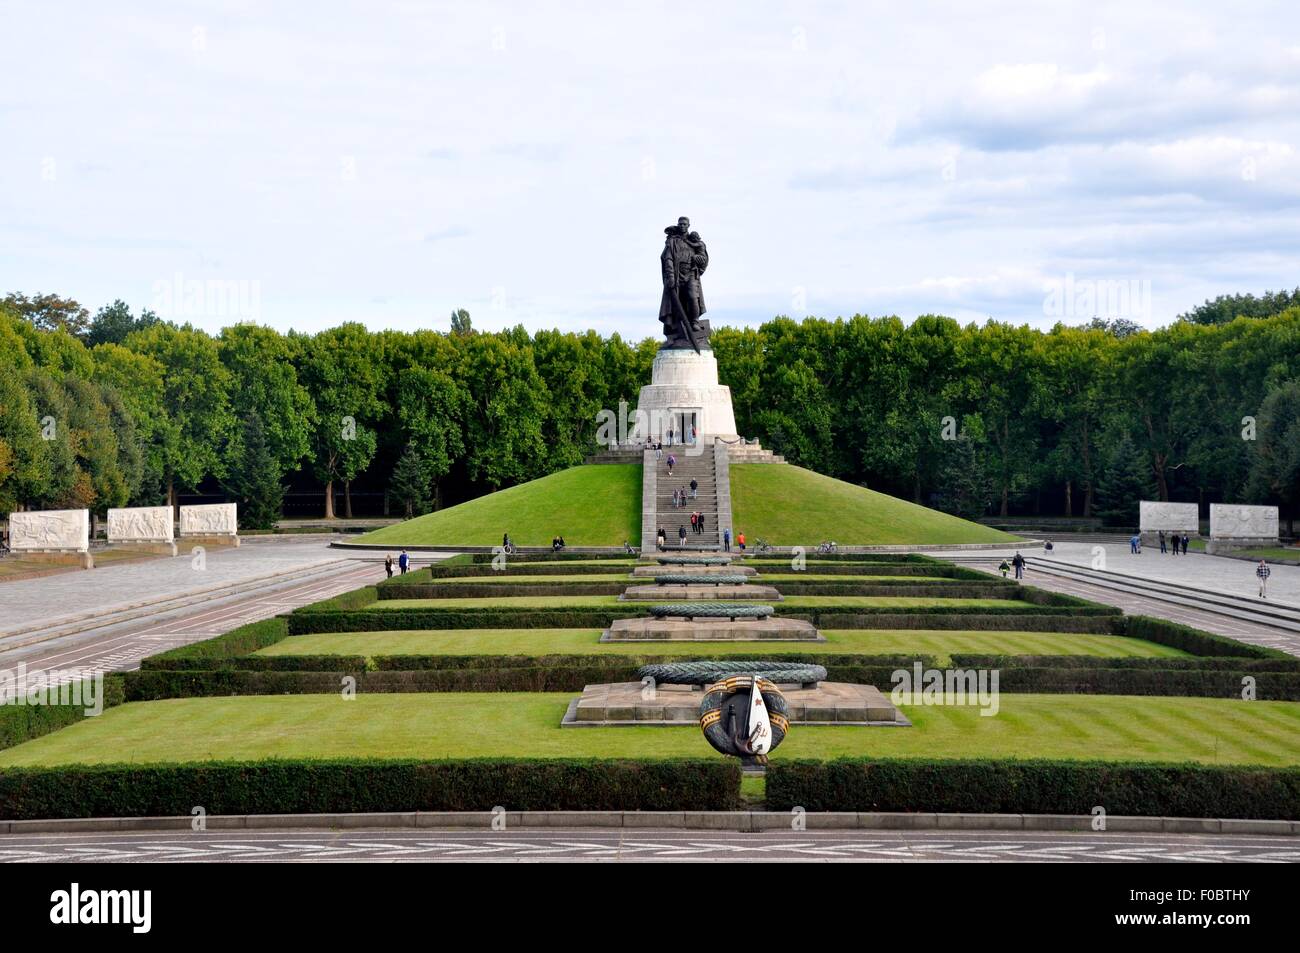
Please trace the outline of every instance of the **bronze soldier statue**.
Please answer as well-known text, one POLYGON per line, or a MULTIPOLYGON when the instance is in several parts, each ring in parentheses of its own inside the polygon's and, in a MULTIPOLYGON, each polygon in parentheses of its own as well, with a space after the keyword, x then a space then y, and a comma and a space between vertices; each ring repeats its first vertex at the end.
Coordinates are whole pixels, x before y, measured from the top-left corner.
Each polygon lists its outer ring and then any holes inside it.
POLYGON ((661 348, 693 348, 698 354, 701 347, 707 347, 710 332, 709 321, 700 319, 706 310, 699 278, 709 265, 707 247, 696 232, 691 231, 688 217, 680 217, 676 225, 665 228, 666 239, 661 258, 663 289, 659 319, 664 325, 665 341, 661 348))

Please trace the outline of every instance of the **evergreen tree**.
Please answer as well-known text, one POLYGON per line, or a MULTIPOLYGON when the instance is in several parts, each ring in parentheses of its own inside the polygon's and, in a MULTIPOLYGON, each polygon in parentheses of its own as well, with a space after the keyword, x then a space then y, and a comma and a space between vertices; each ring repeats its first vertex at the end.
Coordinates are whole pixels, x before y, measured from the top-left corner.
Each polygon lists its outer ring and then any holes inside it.
POLYGON ((943 511, 967 519, 977 519, 985 515, 992 499, 993 487, 982 461, 974 438, 963 432, 956 440, 947 441, 939 476, 941 492, 936 506, 943 511))
POLYGON ((406 518, 429 510, 429 476, 421 452, 409 442, 394 468, 390 481, 390 497, 403 506, 406 518))
POLYGON ((239 526, 249 529, 271 529, 282 514, 285 487, 280 483, 281 469, 269 445, 264 426, 259 415, 251 412, 244 421, 240 451, 228 474, 226 486, 239 505, 239 526))
POLYGON ((1106 526, 1137 527, 1139 520, 1139 504, 1142 499, 1151 499, 1153 487, 1152 475, 1143 457, 1130 437, 1125 435, 1107 462, 1098 482, 1094 512, 1106 526))

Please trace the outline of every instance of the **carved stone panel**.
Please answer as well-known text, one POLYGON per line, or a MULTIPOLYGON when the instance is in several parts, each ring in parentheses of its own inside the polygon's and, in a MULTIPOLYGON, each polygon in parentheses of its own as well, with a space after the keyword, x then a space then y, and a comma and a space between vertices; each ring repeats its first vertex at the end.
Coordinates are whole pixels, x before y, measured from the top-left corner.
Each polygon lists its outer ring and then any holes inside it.
POLYGON ((11 512, 9 520, 10 546, 14 551, 53 550, 69 550, 87 553, 89 546, 89 511, 85 509, 70 510, 11 512))
POLYGON ((108 510, 107 523, 107 537, 110 542, 140 542, 171 541, 174 537, 174 527, 171 507, 167 506, 151 507, 113 508, 108 510))
POLYGON ((1276 506, 1225 504, 1212 504, 1210 508, 1210 535, 1212 539, 1258 539, 1277 540, 1279 532, 1279 512, 1276 506))
POLYGON ((1142 500, 1140 504, 1140 531, 1158 533, 1159 531, 1184 533, 1195 536, 1199 531, 1198 505, 1194 503, 1176 503, 1142 500))
POLYGON ((237 503, 225 503, 222 504, 180 506, 180 536, 196 536, 237 535, 237 503))

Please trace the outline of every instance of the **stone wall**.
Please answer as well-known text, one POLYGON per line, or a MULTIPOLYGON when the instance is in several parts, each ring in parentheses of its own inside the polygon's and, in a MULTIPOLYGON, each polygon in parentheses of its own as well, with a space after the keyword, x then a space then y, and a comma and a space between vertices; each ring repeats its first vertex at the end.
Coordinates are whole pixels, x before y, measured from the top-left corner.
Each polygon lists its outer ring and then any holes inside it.
POLYGON ((1266 540, 1276 543, 1279 535, 1279 512, 1277 506, 1225 504, 1212 504, 1210 508, 1210 538, 1217 540, 1266 540))
POLYGON ((107 514, 107 538, 110 543, 121 542, 168 542, 174 539, 174 526, 172 510, 168 505, 154 507, 110 508, 107 514))
POLYGON ((1141 537, 1144 544, 1153 544, 1157 541, 1159 532, 1185 534, 1191 536, 1199 536, 1199 513, 1197 503, 1179 503, 1142 500, 1140 504, 1140 515, 1139 524, 1141 537))
POLYGON ((180 507, 180 533, 181 537, 194 536, 237 536, 237 510, 235 502, 226 504, 190 505, 180 507))

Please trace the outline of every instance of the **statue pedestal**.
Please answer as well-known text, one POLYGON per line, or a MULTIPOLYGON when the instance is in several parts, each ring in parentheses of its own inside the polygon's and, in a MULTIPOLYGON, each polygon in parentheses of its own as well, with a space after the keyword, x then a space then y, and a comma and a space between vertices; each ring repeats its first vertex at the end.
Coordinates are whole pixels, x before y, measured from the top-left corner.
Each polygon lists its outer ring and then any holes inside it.
POLYGON ((649 431, 638 436, 665 440, 670 426, 674 433, 674 443, 683 443, 683 434, 689 435, 691 427, 695 426, 699 439, 711 442, 715 436, 734 442, 738 438, 729 386, 719 385, 717 363, 712 351, 706 348, 697 354, 693 349, 665 348, 658 351, 653 364, 651 383, 641 389, 637 413, 645 412, 644 425, 649 431))

